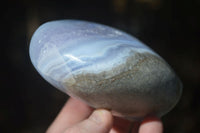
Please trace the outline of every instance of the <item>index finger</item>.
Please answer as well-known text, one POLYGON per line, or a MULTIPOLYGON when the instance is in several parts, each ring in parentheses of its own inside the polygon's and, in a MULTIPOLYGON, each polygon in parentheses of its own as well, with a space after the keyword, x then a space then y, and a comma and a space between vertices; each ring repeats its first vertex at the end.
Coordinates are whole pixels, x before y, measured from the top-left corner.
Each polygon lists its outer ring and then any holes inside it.
POLYGON ((160 119, 155 117, 149 117, 145 119, 144 119, 139 128, 139 133, 163 133, 163 125, 160 119))

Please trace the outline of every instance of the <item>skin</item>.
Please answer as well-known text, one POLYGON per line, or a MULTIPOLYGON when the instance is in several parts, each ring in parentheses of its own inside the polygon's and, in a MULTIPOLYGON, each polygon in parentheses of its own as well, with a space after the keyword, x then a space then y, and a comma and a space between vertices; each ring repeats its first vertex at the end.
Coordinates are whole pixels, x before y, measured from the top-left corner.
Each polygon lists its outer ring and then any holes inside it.
POLYGON ((68 101, 61 110, 60 112, 52 124, 51 124, 46 133, 163 133, 163 125, 159 118, 153 117, 149 117, 145 118, 142 122, 131 122, 117 117, 113 117, 110 111, 103 109, 97 109, 95 110, 78 100, 71 98, 68 101))

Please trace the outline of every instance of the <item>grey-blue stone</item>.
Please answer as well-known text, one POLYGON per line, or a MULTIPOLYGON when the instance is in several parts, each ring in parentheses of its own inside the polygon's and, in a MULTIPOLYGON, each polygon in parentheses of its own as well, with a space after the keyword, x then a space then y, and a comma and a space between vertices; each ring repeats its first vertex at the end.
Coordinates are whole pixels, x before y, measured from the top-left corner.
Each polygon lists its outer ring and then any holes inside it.
POLYGON ((154 51, 134 37, 122 31, 103 25, 86 21, 74 20, 61 20, 46 23, 39 27, 32 37, 30 45, 30 56, 33 64, 42 77, 48 81, 52 85, 73 97, 78 98, 94 108, 103 108, 111 110, 114 115, 133 120, 141 119, 149 115, 153 115, 162 116, 171 110, 176 104, 181 96, 182 88, 181 82, 169 65, 157 54, 154 51))

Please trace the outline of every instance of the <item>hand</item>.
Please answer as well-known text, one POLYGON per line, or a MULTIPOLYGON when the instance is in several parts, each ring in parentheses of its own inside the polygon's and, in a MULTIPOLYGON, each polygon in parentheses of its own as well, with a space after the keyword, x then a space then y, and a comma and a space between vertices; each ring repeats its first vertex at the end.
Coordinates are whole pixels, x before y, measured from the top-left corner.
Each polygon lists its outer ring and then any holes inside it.
POLYGON ((71 98, 70 98, 61 111, 50 127, 48 128, 47 133, 139 133, 162 133, 163 131, 163 126, 161 121, 157 118, 147 118, 140 123, 134 123, 124 119, 112 116, 111 112, 108 111, 103 109, 99 109, 95 110, 78 100, 71 98))

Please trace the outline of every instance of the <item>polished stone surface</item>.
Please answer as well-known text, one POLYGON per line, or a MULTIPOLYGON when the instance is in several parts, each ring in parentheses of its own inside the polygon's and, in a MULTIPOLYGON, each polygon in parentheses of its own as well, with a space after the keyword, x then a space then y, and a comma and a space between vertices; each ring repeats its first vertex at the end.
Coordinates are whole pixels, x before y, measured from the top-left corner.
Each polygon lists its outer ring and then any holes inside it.
POLYGON ((182 86, 181 82, 169 65, 156 53, 133 36, 116 29, 103 25, 85 21, 73 20, 61 20, 46 23, 39 27, 32 37, 30 47, 30 55, 32 63, 40 74, 50 83, 57 88, 65 92, 71 96, 75 97, 85 102, 95 108, 105 108, 111 110, 114 115, 124 117, 130 119, 141 119, 147 115, 154 115, 161 116, 165 114, 173 108, 179 100, 182 90, 182 86))

